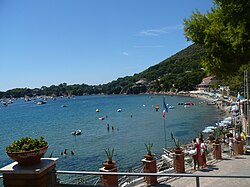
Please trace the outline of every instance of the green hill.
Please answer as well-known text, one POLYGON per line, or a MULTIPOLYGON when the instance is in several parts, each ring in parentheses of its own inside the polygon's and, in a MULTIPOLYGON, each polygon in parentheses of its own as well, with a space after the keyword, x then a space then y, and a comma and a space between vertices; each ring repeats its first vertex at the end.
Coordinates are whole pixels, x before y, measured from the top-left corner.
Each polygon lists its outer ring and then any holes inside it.
POLYGON ((18 88, 10 90, 6 92, 0 92, 0 98, 5 97, 22 97, 26 95, 32 97, 32 96, 41 95, 59 96, 66 95, 77 95, 100 94, 135 94, 156 92, 165 91, 180 91, 184 91, 193 90, 197 84, 201 82, 205 74, 200 62, 204 54, 204 50, 199 46, 194 44, 177 53, 169 58, 155 65, 150 67, 141 73, 130 76, 123 77, 106 84, 95 86, 88 85, 84 84, 80 84, 68 85, 65 82, 57 86, 53 85, 49 87, 43 86, 40 88, 31 89, 27 88, 18 88))
POLYGON ((200 63, 205 51, 199 46, 194 44, 181 51, 161 62, 155 65, 150 67, 144 71, 140 73, 133 76, 129 76, 122 78, 117 79, 117 80, 107 84, 103 85, 104 93, 112 94, 113 93, 117 94, 120 93, 135 94, 147 92, 155 92, 175 90, 181 90, 186 91, 194 89, 196 85, 200 83, 205 75, 205 73, 200 63))

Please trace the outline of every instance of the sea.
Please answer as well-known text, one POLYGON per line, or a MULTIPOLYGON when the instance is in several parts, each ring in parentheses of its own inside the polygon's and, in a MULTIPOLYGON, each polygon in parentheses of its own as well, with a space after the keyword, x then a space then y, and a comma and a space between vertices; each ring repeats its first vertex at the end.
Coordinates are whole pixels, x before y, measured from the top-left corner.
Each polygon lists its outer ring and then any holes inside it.
POLYGON ((163 107, 163 95, 97 95, 93 96, 82 96, 57 98, 56 100, 48 99, 46 104, 40 105, 36 104, 32 101, 26 102, 21 98, 6 107, 0 107, 0 168, 12 162, 5 152, 5 147, 21 137, 29 136, 33 138, 38 138, 42 136, 48 141, 49 147, 44 157, 52 156, 58 158, 57 169, 61 170, 88 171, 98 171, 106 157, 104 149, 110 148, 115 150, 114 160, 116 160, 119 171, 127 171, 136 166, 141 164, 141 160, 146 152, 145 144, 149 143, 153 143, 152 151, 160 158, 165 144, 169 148, 173 147, 173 142, 171 138, 171 133, 180 140, 183 144, 190 143, 206 126, 215 125, 216 122, 223 117, 217 110, 215 106, 207 105, 206 101, 198 98, 177 96, 165 96, 165 102, 170 106, 174 106, 174 109, 169 109, 164 119, 162 115, 163 107), (182 105, 177 104, 181 102, 193 102, 195 105, 186 108, 182 105), (72 135, 72 131, 81 130, 82 134, 76 136, 72 135), (67 155, 61 155, 61 154, 67 148, 67 155), (159 110, 154 109, 158 104, 159 110), (69 154, 73 151, 74 155, 69 154))

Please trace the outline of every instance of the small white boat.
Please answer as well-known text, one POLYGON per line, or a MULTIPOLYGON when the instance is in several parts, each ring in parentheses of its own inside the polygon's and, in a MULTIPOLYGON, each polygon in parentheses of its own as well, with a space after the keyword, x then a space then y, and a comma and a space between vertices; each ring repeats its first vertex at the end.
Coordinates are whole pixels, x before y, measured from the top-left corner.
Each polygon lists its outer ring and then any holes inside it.
POLYGON ((97 119, 101 120, 104 120, 106 118, 104 117, 101 117, 97 119))
POLYGON ((171 105, 167 107, 170 109, 174 109, 176 107, 171 105))
POLYGON ((39 105, 46 104, 46 101, 38 101, 37 104, 39 105))
POLYGON ((81 130, 77 130, 73 132, 72 131, 72 135, 80 135, 81 134, 81 130))
POLYGON ((117 112, 121 112, 123 110, 119 109, 118 108, 117 112))

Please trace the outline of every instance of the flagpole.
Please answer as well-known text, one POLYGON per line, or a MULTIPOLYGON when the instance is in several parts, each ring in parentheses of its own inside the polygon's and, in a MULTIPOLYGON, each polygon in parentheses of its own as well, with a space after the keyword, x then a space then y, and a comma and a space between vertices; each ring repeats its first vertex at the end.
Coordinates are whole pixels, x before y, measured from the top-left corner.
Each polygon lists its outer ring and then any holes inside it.
POLYGON ((166 125, 165 121, 166 121, 164 116, 164 129, 165 143, 165 149, 167 149, 167 145, 166 134, 166 125))
MULTIPOLYGON (((163 111, 164 113, 163 117, 164 125, 164 143, 165 149, 167 149, 167 145, 166 132, 166 112, 168 111, 163 111)), ((163 94, 163 109, 166 110, 165 107, 166 103, 165 105, 165 97, 163 94)))

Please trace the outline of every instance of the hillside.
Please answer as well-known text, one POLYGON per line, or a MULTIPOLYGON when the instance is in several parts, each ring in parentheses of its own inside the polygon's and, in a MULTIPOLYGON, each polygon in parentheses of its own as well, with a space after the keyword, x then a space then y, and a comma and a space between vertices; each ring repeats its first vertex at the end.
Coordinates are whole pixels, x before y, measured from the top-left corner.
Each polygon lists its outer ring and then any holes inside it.
POLYGON ((153 92, 182 90, 185 91, 194 89, 195 86, 201 82, 203 77, 205 76, 205 72, 201 69, 202 67, 200 63, 202 58, 204 54, 204 50, 199 46, 194 44, 181 51, 161 62, 153 66, 138 74, 131 76, 127 76, 116 80, 106 84, 95 86, 88 85, 84 84, 80 84, 68 85, 64 83, 57 86, 53 85, 49 87, 43 86, 40 88, 31 89, 27 88, 18 88, 10 90, 6 92, 0 92, 0 98, 5 97, 22 97, 26 95, 32 97, 32 96, 41 95, 59 96, 64 95, 78 95, 101 94, 131 94, 148 93, 153 92))
POLYGON ((205 72, 201 69, 202 67, 200 62, 204 54, 204 50, 199 46, 194 44, 181 51, 161 62, 151 67, 140 73, 133 76, 124 77, 110 83, 103 85, 103 88, 107 90, 109 94, 114 93, 119 93, 136 94, 144 92, 154 92, 174 90, 181 90, 185 91, 194 89, 195 86, 201 82, 203 77, 205 76, 205 72))

